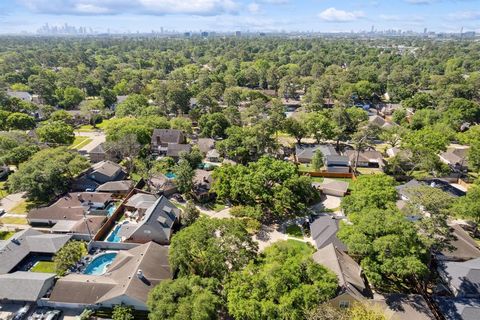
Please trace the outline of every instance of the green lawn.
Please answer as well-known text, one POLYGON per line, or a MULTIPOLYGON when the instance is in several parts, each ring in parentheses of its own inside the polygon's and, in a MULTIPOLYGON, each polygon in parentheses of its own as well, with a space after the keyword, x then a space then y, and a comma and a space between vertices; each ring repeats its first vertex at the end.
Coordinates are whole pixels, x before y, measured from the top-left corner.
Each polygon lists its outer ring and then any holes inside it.
POLYGON ((0 231, 0 240, 7 240, 12 237, 15 233, 14 231, 0 231))
POLYGON ((6 181, 0 181, 0 199, 4 198, 9 195, 8 189, 6 189, 6 185, 5 187, 6 181))
POLYGON ((324 179, 323 177, 311 177, 312 182, 321 183, 325 180, 324 179))
POLYGON ((28 224, 28 222, 25 218, 21 217, 3 217, 5 218, 0 218, 0 223, 5 224, 15 224, 24 225, 28 224))
POLYGON ((103 120, 101 123, 96 125, 97 128, 101 130, 105 130, 105 129, 113 119, 106 119, 108 120, 103 120))
POLYGON ((80 149, 90 143, 92 140, 91 138, 82 136, 76 136, 74 141, 70 146, 69 148, 72 149, 80 149))
POLYGON ((81 132, 91 132, 95 131, 95 127, 94 129, 92 125, 84 125, 80 126, 77 130, 76 128, 76 131, 81 132))
POLYGON ((301 238, 303 238, 303 232, 301 227, 295 224, 293 224, 286 227, 286 231, 287 235, 294 237, 301 238))
POLYGON ((26 200, 22 200, 18 205, 11 209, 8 213, 13 214, 25 214, 29 211, 28 207, 29 205, 27 201, 26 200))
POLYGON ((31 272, 46 273, 56 273, 56 264, 52 261, 41 261, 37 263, 36 263, 34 267, 31 269, 30 270, 31 272))

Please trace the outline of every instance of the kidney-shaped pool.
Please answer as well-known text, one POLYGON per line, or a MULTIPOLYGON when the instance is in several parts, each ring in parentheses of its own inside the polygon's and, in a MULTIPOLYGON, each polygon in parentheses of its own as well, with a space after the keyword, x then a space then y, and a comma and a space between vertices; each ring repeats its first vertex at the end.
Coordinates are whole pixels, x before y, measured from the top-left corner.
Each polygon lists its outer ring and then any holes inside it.
POLYGON ((83 273, 85 274, 92 275, 100 275, 104 274, 115 258, 117 254, 118 253, 112 252, 107 253, 101 254, 95 257, 87 266, 83 273))

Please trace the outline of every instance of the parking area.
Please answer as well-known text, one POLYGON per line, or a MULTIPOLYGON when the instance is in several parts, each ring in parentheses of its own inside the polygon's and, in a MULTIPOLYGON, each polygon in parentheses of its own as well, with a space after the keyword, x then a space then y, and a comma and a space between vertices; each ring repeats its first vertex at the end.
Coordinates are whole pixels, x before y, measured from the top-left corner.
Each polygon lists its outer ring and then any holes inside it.
POLYGON ((12 320, 18 312, 24 308, 25 304, 0 303, 0 319, 3 320, 12 320))

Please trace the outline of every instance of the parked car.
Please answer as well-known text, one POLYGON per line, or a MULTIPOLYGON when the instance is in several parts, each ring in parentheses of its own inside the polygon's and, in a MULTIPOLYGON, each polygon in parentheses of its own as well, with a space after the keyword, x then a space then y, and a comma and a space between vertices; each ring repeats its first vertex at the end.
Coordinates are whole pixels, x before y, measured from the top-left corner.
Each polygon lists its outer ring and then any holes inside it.
POLYGON ((44 319, 47 320, 56 320, 60 319, 61 315, 62 315, 62 311, 58 310, 54 310, 47 312, 44 319))
POLYGON ((31 308, 31 305, 25 305, 25 306, 19 309, 15 314, 13 318, 13 320, 23 320, 29 312, 31 308))

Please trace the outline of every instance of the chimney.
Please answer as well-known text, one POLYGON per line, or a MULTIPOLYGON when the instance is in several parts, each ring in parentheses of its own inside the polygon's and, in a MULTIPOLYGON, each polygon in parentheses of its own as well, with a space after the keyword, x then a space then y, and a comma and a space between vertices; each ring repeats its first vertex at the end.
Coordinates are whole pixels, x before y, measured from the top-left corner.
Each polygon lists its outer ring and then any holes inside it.
POLYGON ((143 280, 144 278, 144 277, 143 273, 141 269, 138 269, 136 275, 139 279, 143 280))

